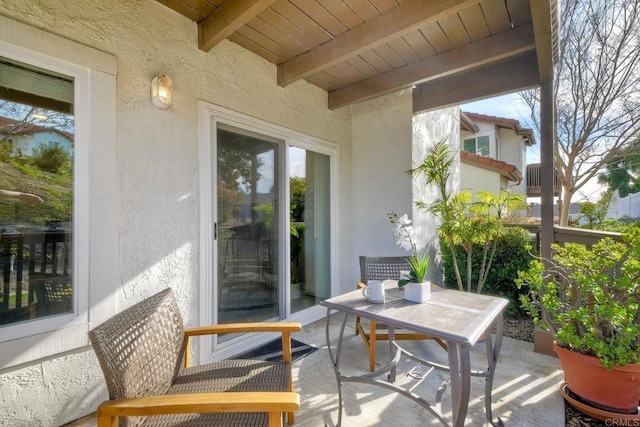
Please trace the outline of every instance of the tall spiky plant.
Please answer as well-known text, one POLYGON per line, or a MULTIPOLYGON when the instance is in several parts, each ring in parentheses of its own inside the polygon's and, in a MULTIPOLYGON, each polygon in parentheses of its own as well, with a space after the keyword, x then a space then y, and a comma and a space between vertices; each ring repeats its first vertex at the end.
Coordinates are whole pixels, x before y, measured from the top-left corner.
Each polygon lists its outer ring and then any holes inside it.
POLYGON ((502 191, 497 196, 487 191, 479 191, 476 196, 478 201, 474 202, 470 190, 462 190, 454 194, 449 187, 449 183, 456 157, 445 140, 435 144, 429 151, 421 164, 406 172, 415 177, 423 177, 427 185, 433 185, 438 189, 440 198, 432 203, 417 201, 416 206, 431 213, 441 221, 438 231, 439 238, 445 242, 451 253, 458 290, 472 291, 473 263, 473 251, 480 246, 483 254, 476 291, 481 292, 489 273, 496 250, 496 240, 503 232, 502 216, 511 211, 523 209, 525 205, 524 196, 502 191), (463 284, 461 269, 457 259, 457 248, 462 248, 466 256, 466 283, 463 284))

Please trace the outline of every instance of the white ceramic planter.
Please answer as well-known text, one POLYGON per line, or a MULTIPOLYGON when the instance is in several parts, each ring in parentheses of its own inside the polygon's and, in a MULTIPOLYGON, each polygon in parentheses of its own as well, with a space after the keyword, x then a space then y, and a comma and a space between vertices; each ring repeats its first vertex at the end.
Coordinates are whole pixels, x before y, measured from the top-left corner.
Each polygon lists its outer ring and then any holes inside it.
POLYGON ((408 283, 403 287, 404 291, 404 299, 410 301, 418 303, 422 303, 428 301, 431 296, 431 283, 428 281, 420 283, 408 283))

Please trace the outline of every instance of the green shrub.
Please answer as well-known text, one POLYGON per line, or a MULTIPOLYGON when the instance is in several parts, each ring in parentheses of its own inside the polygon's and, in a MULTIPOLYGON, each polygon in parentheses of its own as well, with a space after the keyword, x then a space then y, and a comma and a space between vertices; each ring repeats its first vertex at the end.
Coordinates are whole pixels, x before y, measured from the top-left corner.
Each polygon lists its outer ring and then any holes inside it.
POLYGON ((528 292, 520 299, 533 317, 535 323, 552 332, 558 345, 580 353, 600 358, 600 365, 607 368, 640 363, 640 230, 636 228, 622 235, 623 243, 607 238, 600 240, 590 248, 574 243, 567 243, 563 246, 553 244, 554 257, 548 261, 545 269, 539 260, 532 262, 530 269, 521 271, 517 283, 528 292))
POLYGON ((70 160, 69 154, 57 142, 52 146, 40 145, 39 147, 33 150, 33 162, 37 167, 46 172, 57 173, 62 170, 68 169, 70 160))
MULTIPOLYGON (((534 257, 532 253, 535 247, 535 238, 528 233, 525 229, 517 227, 508 227, 503 235, 497 239, 496 253, 486 282, 481 293, 505 297, 511 301, 508 309, 511 314, 520 314, 525 312, 520 305, 520 294, 527 294, 524 290, 519 290, 515 283, 519 271, 528 269, 534 257)), ((445 243, 441 241, 442 264, 444 271, 444 283, 447 288, 457 289, 457 284, 453 268, 451 253, 445 243)), ((478 279, 479 267, 482 261, 480 251, 476 251, 473 256, 472 279, 475 285, 478 279)), ((461 274, 466 274, 465 254, 463 250, 457 250, 458 264, 461 269, 461 274)))

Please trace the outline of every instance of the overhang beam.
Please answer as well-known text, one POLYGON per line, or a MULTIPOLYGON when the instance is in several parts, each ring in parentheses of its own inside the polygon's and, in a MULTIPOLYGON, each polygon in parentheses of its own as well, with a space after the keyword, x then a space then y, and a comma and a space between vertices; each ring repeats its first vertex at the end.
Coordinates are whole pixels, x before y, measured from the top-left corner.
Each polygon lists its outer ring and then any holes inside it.
POLYGON ((538 66, 535 52, 524 56, 512 58, 483 67, 456 74, 431 82, 424 83, 414 88, 413 93, 413 113, 442 108, 476 100, 524 90, 539 86, 540 81, 538 73, 538 66))
POLYGON ((450 50, 442 54, 428 58, 420 62, 400 68, 329 93, 328 102, 329 109, 333 109, 411 87, 411 86, 482 66, 514 56, 535 50, 535 42, 532 24, 527 24, 515 28, 458 48, 450 50))
POLYGON ((229 37, 235 32, 251 20, 277 0, 226 0, 212 13, 205 19, 198 24, 198 29, 199 49, 207 52, 223 40, 229 37))

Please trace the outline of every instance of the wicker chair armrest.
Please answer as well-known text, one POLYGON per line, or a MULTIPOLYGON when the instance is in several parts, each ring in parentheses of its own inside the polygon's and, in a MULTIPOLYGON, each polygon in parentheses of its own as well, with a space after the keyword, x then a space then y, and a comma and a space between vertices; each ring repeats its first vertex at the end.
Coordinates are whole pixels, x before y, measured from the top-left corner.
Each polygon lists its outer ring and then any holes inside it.
POLYGON ((282 335, 283 359, 285 363, 291 363, 292 359, 291 352, 291 332, 297 332, 301 331, 301 324, 298 322, 265 322, 263 323, 234 323, 210 325, 185 329, 185 338, 183 346, 185 356, 183 362, 185 367, 190 366, 191 360, 189 349, 190 343, 190 337, 206 335, 230 333, 272 332, 280 332, 282 335))
POLYGON ((361 289, 367 286, 366 285, 364 282, 360 281, 358 281, 356 285, 357 289, 361 289))
POLYGON ((301 331, 301 324, 298 322, 266 322, 262 323, 236 323, 209 325, 200 327, 189 328, 185 329, 185 333, 186 337, 215 334, 238 333, 261 332, 275 332, 288 333, 301 331))
POLYGON ((269 412, 269 426, 282 426, 282 413, 296 411, 300 406, 300 398, 298 393, 290 392, 225 392, 223 393, 207 393, 154 396, 111 400, 103 403, 99 406, 97 411, 98 427, 117 426, 117 419, 121 416, 144 416, 168 414, 220 412, 269 412))

